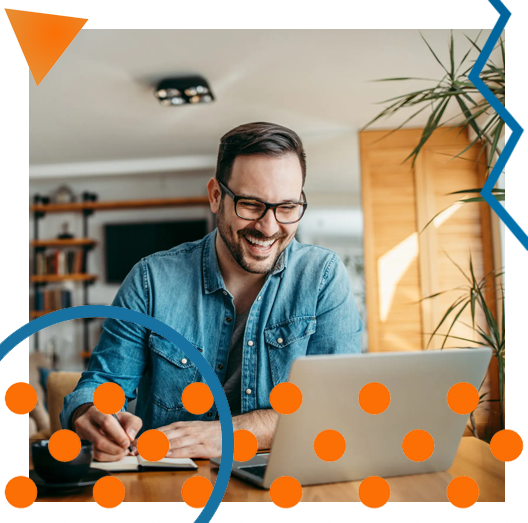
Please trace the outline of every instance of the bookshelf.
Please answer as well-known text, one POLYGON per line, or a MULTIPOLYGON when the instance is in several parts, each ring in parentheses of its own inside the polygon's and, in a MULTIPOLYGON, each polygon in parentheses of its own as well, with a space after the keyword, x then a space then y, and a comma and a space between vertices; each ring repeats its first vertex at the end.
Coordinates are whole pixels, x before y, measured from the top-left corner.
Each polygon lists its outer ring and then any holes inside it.
POLYGON ((29 208, 32 212, 39 213, 80 212, 89 212, 107 210, 119 210, 149 208, 172 207, 197 206, 208 206, 209 202, 208 197, 193 197, 191 198, 169 198, 138 200, 98 201, 82 202, 62 204, 43 204, 33 205, 29 208))
POLYGON ((51 283, 70 280, 73 281, 83 281, 92 282, 96 280, 98 276, 94 275, 81 273, 76 274, 56 275, 55 274, 49 275, 32 275, 30 279, 32 283, 51 283))
MULTIPOLYGON (((98 280, 98 275, 88 273, 88 252, 97 247, 97 242, 89 237, 88 230, 88 219, 94 212, 118 210, 141 209, 172 207, 210 206, 208 197, 176 198, 163 198, 139 200, 97 201, 88 201, 69 203, 34 204, 29 207, 34 219, 34 227, 33 238, 30 242, 30 246, 33 250, 34 256, 33 273, 30 277, 30 281, 34 287, 35 295, 48 284, 64 281, 73 281, 83 286, 83 305, 89 304, 88 295, 89 286, 98 280), (45 252, 49 248, 60 249, 81 250, 83 258, 83 271, 69 274, 37 274, 37 252, 45 252), (40 222, 48 213, 73 213, 81 213, 83 222, 83 232, 82 237, 69 239, 39 239, 40 222)), ((79 353, 87 366, 91 352, 89 345, 89 334, 88 327, 93 318, 79 319, 83 324, 83 348, 79 353)), ((31 310, 29 315, 31 320, 52 312, 57 309, 50 310, 31 310)), ((35 345, 35 351, 40 350, 38 332, 34 335, 35 345)))
POLYGON ((30 320, 43 316, 52 312, 55 312, 55 309, 51 310, 34 311, 30 311, 30 320))
POLYGON ((64 248, 82 246, 88 246, 94 247, 98 243, 94 240, 87 238, 75 238, 71 239, 61 239, 39 240, 32 240, 29 244, 33 247, 42 247, 44 248, 49 247, 64 248))

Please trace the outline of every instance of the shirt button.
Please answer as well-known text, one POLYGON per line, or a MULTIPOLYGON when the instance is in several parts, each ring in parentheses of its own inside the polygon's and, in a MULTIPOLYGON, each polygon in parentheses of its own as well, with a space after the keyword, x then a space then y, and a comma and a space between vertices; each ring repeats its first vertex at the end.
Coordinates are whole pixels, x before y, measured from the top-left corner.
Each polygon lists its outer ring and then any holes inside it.
POLYGON ((184 359, 181 359, 181 363, 185 365, 186 363, 187 365, 188 360, 186 358, 182 358, 184 359))
POLYGON ((227 317, 226 319, 227 323, 229 323, 233 320, 232 319, 231 317, 227 317))
POLYGON ((229 294, 227 292, 227 291, 224 290, 223 293, 225 295, 229 294))
POLYGON ((284 340, 282 338, 278 338, 277 341, 279 344, 282 344, 284 340))
POLYGON ((252 390, 248 388, 248 389, 245 390, 245 392, 248 396, 249 395, 252 393, 252 390))
POLYGON ((218 369, 222 370, 224 366, 221 364, 219 364, 218 367, 218 369))
POLYGON ((251 346, 249 347, 253 346, 254 342, 253 344, 253 341, 249 340, 248 342, 248 346, 251 346))
POLYGON ((207 415, 208 418, 211 418, 213 414, 211 413, 213 412, 208 412, 207 415))
POLYGON ((257 299, 257 301, 260 301, 261 300, 261 296, 259 295, 257 299))

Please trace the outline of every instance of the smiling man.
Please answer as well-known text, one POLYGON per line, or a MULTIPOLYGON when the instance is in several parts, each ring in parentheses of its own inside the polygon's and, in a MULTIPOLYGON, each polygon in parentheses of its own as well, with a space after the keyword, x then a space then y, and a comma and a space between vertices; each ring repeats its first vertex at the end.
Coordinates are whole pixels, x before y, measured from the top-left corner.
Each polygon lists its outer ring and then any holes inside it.
MULTIPOLYGON (((270 407, 269 395, 274 386, 287 380, 290 367, 296 356, 359 352, 362 326, 352 295, 346 270, 336 254, 326 249, 298 243, 294 236, 308 204, 303 190, 306 174, 305 152, 300 138, 291 130, 275 124, 258 122, 240 126, 221 137, 216 174, 207 185, 211 209, 217 216, 217 229, 201 240, 148 256, 136 264, 121 286, 112 305, 133 309, 159 319, 179 332, 201 352, 216 373, 225 391, 233 417, 234 429, 247 429, 255 435, 260 448, 270 448, 278 416, 270 407)), ((221 431, 215 405, 204 415, 192 415, 182 406, 181 395, 186 386, 204 379, 182 350, 154 332, 129 322, 106 318, 100 340, 77 387, 65 400, 61 421, 64 428, 74 429, 81 437, 94 442, 95 458, 102 461, 114 461, 126 456, 129 444, 144 430, 157 428, 166 434, 170 443, 169 457, 217 457, 221 455, 221 431), (91 402, 97 385, 108 381, 116 382, 124 389, 127 400, 124 411, 118 414, 120 424, 111 416, 100 413, 91 402), (137 397, 136 414, 126 412, 128 401, 137 397)))

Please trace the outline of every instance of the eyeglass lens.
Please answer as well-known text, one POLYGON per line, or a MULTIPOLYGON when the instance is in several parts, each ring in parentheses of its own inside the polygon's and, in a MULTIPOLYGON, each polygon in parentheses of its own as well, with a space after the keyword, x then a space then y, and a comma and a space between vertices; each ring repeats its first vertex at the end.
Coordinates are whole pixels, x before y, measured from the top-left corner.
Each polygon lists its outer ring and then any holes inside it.
MULTIPOLYGON (((251 220, 258 220, 263 214, 266 207, 263 203, 253 200, 248 200, 242 199, 237 202, 237 207, 236 211, 240 218, 251 220)), ((289 203, 287 204, 283 204, 276 207, 276 220, 282 223, 292 223, 298 221, 302 215, 303 209, 302 205, 294 203, 289 203)))

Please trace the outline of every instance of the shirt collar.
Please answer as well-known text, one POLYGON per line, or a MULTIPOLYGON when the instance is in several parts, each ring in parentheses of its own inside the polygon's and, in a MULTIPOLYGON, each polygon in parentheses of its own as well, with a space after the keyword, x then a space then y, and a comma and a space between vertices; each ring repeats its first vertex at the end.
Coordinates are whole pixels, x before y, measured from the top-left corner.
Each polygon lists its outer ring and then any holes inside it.
MULTIPOLYGON (((220 289, 226 290, 225 285, 219 267, 216 250, 216 243, 217 229, 205 236, 205 244, 203 256, 203 273, 205 294, 210 294, 220 289)), ((283 271, 287 266, 290 247, 295 240, 294 238, 291 243, 281 254, 277 260, 274 268, 271 272, 269 276, 273 276, 283 271)))

